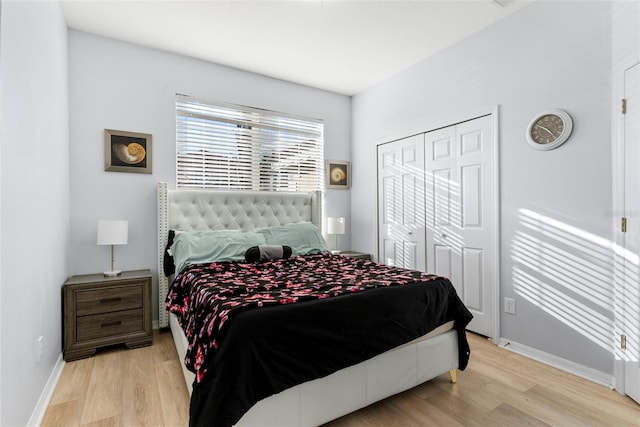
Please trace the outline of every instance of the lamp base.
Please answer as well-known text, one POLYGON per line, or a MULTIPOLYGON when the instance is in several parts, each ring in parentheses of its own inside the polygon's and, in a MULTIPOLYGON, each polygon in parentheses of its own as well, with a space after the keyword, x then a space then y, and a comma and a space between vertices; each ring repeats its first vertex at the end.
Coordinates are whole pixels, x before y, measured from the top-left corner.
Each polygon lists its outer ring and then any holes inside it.
POLYGON ((102 274, 106 277, 112 277, 121 275, 122 271, 120 270, 115 270, 111 271, 106 271, 102 274))

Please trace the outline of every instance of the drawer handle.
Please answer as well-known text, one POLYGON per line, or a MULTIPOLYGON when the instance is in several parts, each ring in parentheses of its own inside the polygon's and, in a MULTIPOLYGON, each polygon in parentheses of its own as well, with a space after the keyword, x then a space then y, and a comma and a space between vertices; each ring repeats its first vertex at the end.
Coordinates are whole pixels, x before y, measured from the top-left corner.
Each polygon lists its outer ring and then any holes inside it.
POLYGON ((120 301, 123 298, 119 297, 115 297, 111 298, 105 298, 100 300, 101 303, 111 303, 120 301))
POLYGON ((103 328, 107 327, 118 326, 122 324, 122 322, 120 321, 114 321, 112 322, 104 323, 100 325, 102 329, 103 328))

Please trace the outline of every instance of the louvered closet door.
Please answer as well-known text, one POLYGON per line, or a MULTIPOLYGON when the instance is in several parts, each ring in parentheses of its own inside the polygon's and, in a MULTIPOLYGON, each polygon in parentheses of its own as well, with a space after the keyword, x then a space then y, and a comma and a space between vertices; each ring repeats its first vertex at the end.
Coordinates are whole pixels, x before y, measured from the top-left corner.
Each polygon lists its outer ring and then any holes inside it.
POLYGON ((379 262, 386 264, 417 270, 425 271, 425 245, 424 164, 424 136, 422 134, 378 146, 378 202, 379 224, 379 262))
POLYGON ((426 225, 427 271, 450 278, 462 300, 475 317, 467 329, 490 337, 494 336, 494 288, 497 284, 493 266, 494 260, 492 219, 494 214, 493 169, 493 138, 492 131, 493 121, 491 116, 486 116, 425 134, 426 192, 426 225))

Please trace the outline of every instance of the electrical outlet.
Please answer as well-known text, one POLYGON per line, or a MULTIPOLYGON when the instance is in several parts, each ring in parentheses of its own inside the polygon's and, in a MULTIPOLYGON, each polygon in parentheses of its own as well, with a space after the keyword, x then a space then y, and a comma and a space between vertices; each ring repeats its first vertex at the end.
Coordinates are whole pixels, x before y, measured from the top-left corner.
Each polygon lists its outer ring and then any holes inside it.
POLYGON ((515 299, 511 298, 504 298, 504 311, 505 313, 514 314, 515 316, 516 312, 515 299))
POLYGON ((43 336, 40 336, 36 341, 36 362, 41 362, 44 348, 43 347, 43 336))

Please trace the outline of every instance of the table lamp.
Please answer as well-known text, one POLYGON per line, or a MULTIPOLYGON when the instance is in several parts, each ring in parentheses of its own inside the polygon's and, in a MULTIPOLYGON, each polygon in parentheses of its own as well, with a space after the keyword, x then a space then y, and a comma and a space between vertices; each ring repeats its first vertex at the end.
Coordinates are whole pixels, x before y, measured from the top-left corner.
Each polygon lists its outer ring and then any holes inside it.
POLYGON ((122 220, 98 220, 97 235, 97 245, 111 245, 111 271, 104 271, 104 276, 110 277, 111 276, 117 276, 121 274, 121 270, 114 270, 114 245, 126 245, 128 240, 128 221, 122 220))
POLYGON ((335 242, 333 253, 338 252, 337 247, 337 235, 341 234, 345 234, 345 217, 327 217, 327 233, 330 235, 335 235, 335 242))

